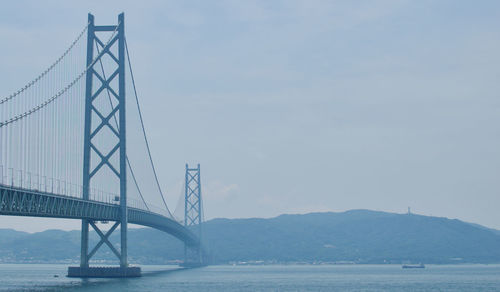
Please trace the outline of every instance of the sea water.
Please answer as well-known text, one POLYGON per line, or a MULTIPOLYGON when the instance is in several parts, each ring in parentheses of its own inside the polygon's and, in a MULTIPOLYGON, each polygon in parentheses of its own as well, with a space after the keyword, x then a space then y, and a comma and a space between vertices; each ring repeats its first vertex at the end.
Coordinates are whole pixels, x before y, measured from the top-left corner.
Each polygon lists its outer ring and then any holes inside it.
POLYGON ((254 266, 211 266, 194 269, 179 269, 173 266, 142 266, 144 277, 124 279, 78 279, 66 277, 67 265, 2 264, 0 264, 0 291, 171 291, 500 291, 500 265, 427 265, 425 269, 402 269, 400 265, 276 265, 254 266))

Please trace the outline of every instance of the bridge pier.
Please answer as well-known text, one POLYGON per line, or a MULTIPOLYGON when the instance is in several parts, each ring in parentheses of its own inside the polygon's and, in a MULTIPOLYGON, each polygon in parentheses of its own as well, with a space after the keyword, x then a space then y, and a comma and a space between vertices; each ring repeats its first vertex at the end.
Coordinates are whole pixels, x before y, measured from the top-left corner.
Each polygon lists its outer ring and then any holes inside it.
POLYGON ((141 267, 68 267, 68 277, 87 278, 111 278, 134 277, 141 277, 141 267))
POLYGON ((124 259, 123 254, 123 245, 120 252, 115 248, 109 240, 109 237, 121 223, 120 221, 116 221, 114 225, 106 232, 101 231, 94 221, 83 219, 83 225, 87 228, 85 233, 82 232, 82 238, 86 233, 87 237, 82 243, 85 243, 85 246, 82 246, 81 264, 77 267, 68 267, 68 277, 73 277, 88 278, 95 277, 104 278, 108 277, 112 278, 117 277, 141 277, 141 267, 129 267, 128 264, 124 265, 122 264, 124 259), (104 244, 108 246, 111 251, 120 259, 120 267, 89 267, 89 260, 98 250, 104 244), (95 246, 89 254, 88 251, 88 230, 89 224, 100 237, 100 241, 95 246))

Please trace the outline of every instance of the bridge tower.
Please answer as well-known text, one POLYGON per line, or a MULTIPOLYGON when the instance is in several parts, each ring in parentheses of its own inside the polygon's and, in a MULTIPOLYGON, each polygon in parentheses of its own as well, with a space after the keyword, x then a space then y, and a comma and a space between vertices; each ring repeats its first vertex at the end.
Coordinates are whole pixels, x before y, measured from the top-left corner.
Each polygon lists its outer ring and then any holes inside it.
POLYGON ((82 219, 81 246, 81 259, 79 267, 69 267, 68 276, 84 277, 95 276, 140 276, 140 267, 129 268, 127 258, 127 213, 126 146, 125 79, 125 54, 124 13, 118 15, 118 24, 100 26, 94 25, 94 15, 88 14, 87 62, 85 103, 84 148, 83 173, 83 199, 88 201, 92 180, 107 168, 116 176, 116 180, 110 181, 119 191, 120 219, 105 233, 101 231, 92 219, 82 219), (118 258, 120 262, 120 268, 105 268, 89 267, 89 260, 103 244, 107 245, 118 258), (89 253, 89 224, 100 237, 100 241, 89 253), (120 225, 120 252, 109 242, 109 236, 120 225), (114 137, 113 145, 101 146, 96 139, 100 135, 110 135, 114 137), (103 65, 103 59, 106 55, 112 59, 113 69, 106 76, 103 65), (103 108, 103 103, 96 102, 100 95, 105 94, 109 99, 109 109, 103 108), (108 37, 104 35, 107 31, 108 37))
POLYGON ((190 228, 198 237, 200 241, 199 245, 195 247, 190 247, 185 244, 185 255, 184 266, 197 266, 202 264, 202 247, 201 243, 202 237, 202 207, 201 188, 200 165, 199 163, 196 168, 189 168, 188 164, 186 164, 185 181, 185 206, 184 223, 185 227, 190 228))

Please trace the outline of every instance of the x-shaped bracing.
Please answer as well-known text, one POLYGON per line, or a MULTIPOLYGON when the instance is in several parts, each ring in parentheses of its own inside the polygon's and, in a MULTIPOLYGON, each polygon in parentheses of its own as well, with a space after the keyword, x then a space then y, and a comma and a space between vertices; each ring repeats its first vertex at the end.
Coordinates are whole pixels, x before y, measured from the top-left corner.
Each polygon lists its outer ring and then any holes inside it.
MULTIPOLYGON (((111 125, 110 121, 112 117, 114 117, 119 110, 119 104, 115 105, 111 104, 111 112, 105 116, 92 104, 90 109, 100 118, 100 122, 90 135, 90 148, 99 156, 100 160, 99 164, 90 172, 89 176, 92 177, 97 173, 102 166, 106 165, 120 178, 120 172, 114 167, 110 161, 110 159, 113 155, 120 147, 121 143, 118 141, 116 145, 111 149, 109 153, 105 155, 92 143, 92 139, 106 126, 112 131, 115 136, 119 139, 120 135, 117 129, 111 125)), ((100 75, 93 67, 91 71, 94 77, 95 75, 101 83, 101 85, 95 93, 91 97, 92 102, 105 90, 106 90, 119 101, 119 96, 113 89, 110 84, 119 73, 119 67, 107 78, 100 75)), ((104 54, 108 54, 118 64, 118 59, 111 53, 110 48, 117 39, 116 37, 106 46, 97 38, 94 39, 102 46, 103 50, 100 55, 100 59, 104 54)))
POLYGON ((94 39, 101 47, 103 49, 102 54, 101 56, 105 54, 108 54, 118 65, 119 63, 119 59, 114 56, 115 55, 111 53, 110 49, 113 45, 118 39, 118 35, 117 35, 109 42, 107 46, 98 38, 96 36, 94 39))
POLYGON ((197 192, 199 192, 200 185, 199 182, 199 173, 192 174, 188 172, 187 191, 187 207, 186 214, 187 212, 186 224, 188 226, 197 224, 200 216, 200 211, 198 205, 200 199, 197 192), (196 187, 193 189, 191 186, 192 181, 196 183, 196 187), (191 214, 194 209, 195 213, 194 218, 191 214), (190 200, 193 196, 196 200, 190 200))
POLYGON ((95 254, 101 246, 105 243, 118 258, 118 259, 122 258, 120 254, 112 244, 109 240, 109 237, 116 228, 120 225, 119 221, 114 224, 105 234, 101 231, 93 221, 89 221, 90 224, 96 232, 100 237, 100 241, 98 243, 92 250, 88 255, 88 260, 90 260, 95 254))

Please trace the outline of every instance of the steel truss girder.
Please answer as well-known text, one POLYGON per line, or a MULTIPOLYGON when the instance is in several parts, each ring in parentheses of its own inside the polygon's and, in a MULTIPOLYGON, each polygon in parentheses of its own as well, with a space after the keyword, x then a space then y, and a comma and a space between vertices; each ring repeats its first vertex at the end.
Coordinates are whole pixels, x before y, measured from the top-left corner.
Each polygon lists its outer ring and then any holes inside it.
MULTIPOLYGON (((86 219, 90 221, 120 221, 120 210, 118 205, 89 200, 84 200, 79 198, 64 196, 38 191, 27 190, 4 185, 0 185, 0 215, 15 216, 44 217, 75 219, 86 219)), ((128 207, 128 222, 134 224, 151 227, 170 234, 186 243, 187 246, 199 246, 199 238, 192 232, 176 221, 165 216, 148 211, 128 207)))
POLYGON ((41 217, 69 218, 78 219, 85 218, 87 219, 109 221, 117 220, 119 217, 119 207, 113 204, 87 200, 83 200, 78 198, 62 196, 48 193, 39 192, 3 186, 0 186, 0 215, 32 216, 41 217))

